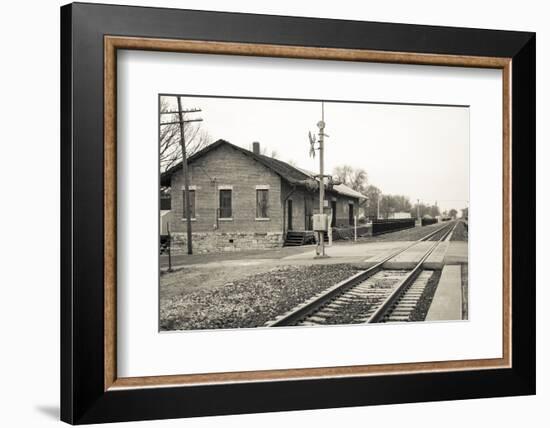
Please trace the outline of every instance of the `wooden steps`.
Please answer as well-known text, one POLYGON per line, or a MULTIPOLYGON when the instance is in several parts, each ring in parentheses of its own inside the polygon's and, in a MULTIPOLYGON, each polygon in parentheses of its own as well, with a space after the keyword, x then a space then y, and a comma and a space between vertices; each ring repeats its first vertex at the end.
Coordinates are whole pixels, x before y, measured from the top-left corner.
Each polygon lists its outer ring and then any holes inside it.
MULTIPOLYGON (((288 231, 285 239, 284 246, 300 246, 315 243, 315 233, 312 231, 288 231)), ((328 234, 324 233, 324 241, 328 243, 328 234)))

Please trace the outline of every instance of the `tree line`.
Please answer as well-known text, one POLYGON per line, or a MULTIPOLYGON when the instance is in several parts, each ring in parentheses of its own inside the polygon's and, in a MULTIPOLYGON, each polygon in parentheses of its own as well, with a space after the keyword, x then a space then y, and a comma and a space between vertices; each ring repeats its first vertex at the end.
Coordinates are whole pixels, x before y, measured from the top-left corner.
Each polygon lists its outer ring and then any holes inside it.
MULTIPOLYGON (((456 209, 441 212, 437 204, 429 204, 417 201, 412 203, 408 196, 396 194, 383 194, 379 188, 369 183, 367 172, 361 168, 354 168, 348 165, 342 165, 333 169, 333 181, 337 183, 342 183, 366 196, 367 200, 362 207, 366 217, 371 219, 375 218, 379 215, 382 218, 389 218, 397 213, 410 213, 411 217, 439 216, 456 218, 458 213, 456 209)), ((468 215, 467 209, 462 212, 463 217, 468 215)))

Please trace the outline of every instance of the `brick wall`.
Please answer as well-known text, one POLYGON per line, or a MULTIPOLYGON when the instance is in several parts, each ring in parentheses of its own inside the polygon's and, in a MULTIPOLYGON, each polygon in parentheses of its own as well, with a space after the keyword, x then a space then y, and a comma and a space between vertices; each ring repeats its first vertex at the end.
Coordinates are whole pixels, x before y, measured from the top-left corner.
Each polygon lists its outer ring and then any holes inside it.
MULTIPOLYGON (((350 226, 349 217, 349 204, 353 204, 353 215, 358 217, 359 213, 359 208, 357 199, 352 198, 341 195, 330 195, 329 198, 331 200, 336 199, 336 227, 346 227, 350 226)), ((354 224, 352 222, 351 226, 354 224)))
MULTIPOLYGON (((192 220, 192 229, 197 247, 202 246, 204 251, 208 250, 231 251, 250 244, 250 248, 270 248, 275 242, 282 245, 283 211, 281 201, 281 178, 269 169, 242 153, 228 146, 222 146, 204 155, 189 166, 190 189, 195 190, 195 216, 192 220), (232 189, 232 220, 218 219, 219 197, 219 189, 232 189), (256 219, 256 187, 268 188, 268 219, 256 219)), ((183 217, 183 175, 181 170, 172 175, 171 182, 172 215, 170 222, 171 230, 177 237, 186 233, 186 222, 183 217)), ((184 241, 184 237, 178 238, 179 245, 184 241)))
MULTIPOLYGON (((235 252, 247 250, 255 250, 277 248, 281 247, 284 241, 282 232, 193 232, 193 250, 194 254, 216 253, 223 252, 235 252)), ((187 237, 185 232, 179 232, 172 235, 172 245, 171 249, 173 254, 187 254, 187 237)))
MULTIPOLYGON (((195 190, 195 215, 192 221, 192 230, 194 238, 194 247, 198 252, 227 251, 238 251, 244 249, 270 248, 282 245, 288 222, 288 199, 292 200, 293 230, 307 230, 306 206, 311 206, 311 213, 318 213, 318 192, 311 192, 299 187, 287 198, 293 188, 271 170, 253 159, 228 145, 223 145, 207 153, 189 166, 190 190, 195 190), (232 189, 232 219, 218 219, 219 197, 219 189, 232 189), (257 219, 256 214, 256 192, 258 188, 269 189, 269 198, 268 219, 257 219)), ((183 216, 183 175, 181 169, 171 176, 171 204, 170 229, 174 238, 175 251, 185 246, 186 222, 183 216)), ((354 213, 359 213, 357 200, 327 191, 326 198, 329 202, 328 208, 325 212, 330 213, 330 202, 333 198, 337 201, 337 219, 336 226, 349 226, 348 203, 354 203, 354 213)))

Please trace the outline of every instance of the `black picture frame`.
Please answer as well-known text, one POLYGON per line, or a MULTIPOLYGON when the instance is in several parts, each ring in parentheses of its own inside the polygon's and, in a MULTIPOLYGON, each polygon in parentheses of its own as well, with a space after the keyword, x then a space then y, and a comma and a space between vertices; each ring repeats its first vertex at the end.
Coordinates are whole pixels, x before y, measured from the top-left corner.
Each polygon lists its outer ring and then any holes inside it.
POLYGON ((338 407, 535 394, 535 102, 535 33, 291 17, 75 3, 61 7, 61 420, 77 424, 338 407), (522 208, 512 212, 512 367, 506 369, 461 371, 337 378, 119 390, 104 390, 104 181, 104 126, 104 35, 358 49, 435 54, 502 57, 512 58, 512 204, 522 208))

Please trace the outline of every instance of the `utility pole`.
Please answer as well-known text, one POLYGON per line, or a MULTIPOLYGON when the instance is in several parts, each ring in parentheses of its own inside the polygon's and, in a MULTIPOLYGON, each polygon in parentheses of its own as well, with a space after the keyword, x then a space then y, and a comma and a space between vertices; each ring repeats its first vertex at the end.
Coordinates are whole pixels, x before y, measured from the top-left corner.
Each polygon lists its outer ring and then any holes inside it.
POLYGON ((167 222, 166 225, 168 237, 168 261, 169 265, 168 268, 168 272, 172 272, 171 253, 171 238, 169 222, 167 222))
POLYGON ((184 114, 201 112, 203 110, 197 108, 184 110, 182 109, 181 96, 176 96, 177 100, 178 110, 174 111, 164 112, 160 114, 178 114, 178 121, 174 122, 165 122, 160 124, 163 125, 179 124, 180 132, 180 142, 182 154, 182 165, 184 180, 184 190, 185 196, 184 200, 186 217, 187 233, 187 251, 190 256, 193 253, 192 248, 192 231, 190 207, 189 188, 189 179, 185 140, 185 124, 192 122, 199 122, 203 120, 201 118, 195 119, 184 119, 184 114))
POLYGON ((417 199, 417 221, 420 221, 420 208, 419 199, 417 199))
MULTIPOLYGON (((319 180, 319 214, 314 214, 314 231, 317 233, 318 241, 315 258, 321 258, 328 257, 325 253, 324 233, 328 231, 328 223, 324 213, 324 195, 325 197, 324 180, 325 176, 324 171, 324 138, 329 137, 324 131, 325 127, 324 116, 324 102, 321 103, 322 111, 322 115, 321 120, 316 124, 319 129, 319 138, 317 142, 315 135, 313 135, 309 131, 310 152, 310 156, 315 157, 315 150, 319 149, 320 165, 320 172, 318 176, 319 180), (316 148, 316 143, 318 143, 320 147, 316 148)), ((331 235, 329 235, 329 239, 331 239, 331 235)))
POLYGON ((377 194, 377 220, 380 219, 380 192, 375 193, 377 194))
MULTIPOLYGON (((325 137, 324 130, 325 126, 324 117, 324 102, 322 102, 322 118, 317 125, 319 129, 319 152, 320 164, 319 197, 319 212, 321 215, 324 214, 324 135, 325 137)), ((319 257, 325 257, 324 232, 319 232, 319 257)))

